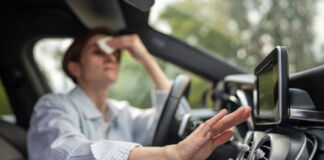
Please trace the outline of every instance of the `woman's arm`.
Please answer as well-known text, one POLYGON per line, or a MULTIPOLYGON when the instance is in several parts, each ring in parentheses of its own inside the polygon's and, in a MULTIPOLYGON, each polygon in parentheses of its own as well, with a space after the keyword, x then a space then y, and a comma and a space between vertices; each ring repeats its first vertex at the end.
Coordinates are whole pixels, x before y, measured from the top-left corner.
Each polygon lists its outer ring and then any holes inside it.
POLYGON ((46 95, 39 100, 34 108, 34 112, 31 120, 30 127, 28 131, 28 153, 29 159, 34 160, 56 159, 57 160, 80 159, 122 159, 126 160, 129 156, 131 150, 140 145, 135 143, 118 141, 107 140, 91 141, 81 130, 82 123, 87 123, 88 121, 81 122, 80 116, 68 99, 65 99, 59 96, 53 95, 46 95))
POLYGON ((129 51, 135 59, 141 63, 147 71, 150 76, 154 82, 155 84, 156 89, 169 91, 171 87, 171 83, 162 70, 158 64, 153 56, 149 53, 144 45, 140 39, 138 35, 134 34, 130 35, 125 35, 116 37, 112 40, 106 43, 112 47, 118 49, 125 49, 129 51))
POLYGON ((222 144, 226 142, 232 137, 234 133, 230 128, 246 120, 250 115, 251 109, 249 108, 240 107, 239 109, 232 113, 227 115, 225 110, 223 110, 219 113, 201 125, 192 133, 186 138, 182 141, 175 145, 171 145, 163 147, 137 147, 132 150, 129 157, 130 160, 143 159, 159 159, 182 160, 190 160, 188 159, 201 160, 206 159, 213 151, 217 147, 222 144))
POLYGON ((30 159, 69 159, 77 158, 92 159, 129 159, 133 160, 140 159, 180 159, 184 160, 191 159, 206 159, 215 148, 229 140, 234 132, 228 129, 244 121, 250 116, 251 109, 242 107, 233 113, 227 115, 224 110, 200 126, 191 134, 187 138, 175 145, 170 145, 163 147, 138 147, 139 145, 134 143, 108 140, 92 141, 88 139, 80 132, 77 113, 72 110, 72 106, 62 106, 68 102, 59 97, 50 95, 42 98, 36 105, 31 122, 31 126, 28 132, 28 150, 30 159))
POLYGON ((128 159, 131 160, 153 160, 151 159, 160 160, 177 160, 176 155, 173 155, 173 153, 171 150, 173 146, 171 145, 163 147, 137 147, 132 150, 130 154, 128 159))

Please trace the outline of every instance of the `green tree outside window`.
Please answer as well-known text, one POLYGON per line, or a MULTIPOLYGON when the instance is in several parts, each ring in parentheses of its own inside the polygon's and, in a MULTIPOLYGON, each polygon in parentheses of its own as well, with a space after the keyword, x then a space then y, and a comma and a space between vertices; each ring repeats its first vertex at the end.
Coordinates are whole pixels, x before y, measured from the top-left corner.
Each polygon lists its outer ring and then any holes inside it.
POLYGON ((8 98, 6 94, 5 89, 1 80, 0 78, 0 115, 5 115, 12 114, 12 112, 8 98))

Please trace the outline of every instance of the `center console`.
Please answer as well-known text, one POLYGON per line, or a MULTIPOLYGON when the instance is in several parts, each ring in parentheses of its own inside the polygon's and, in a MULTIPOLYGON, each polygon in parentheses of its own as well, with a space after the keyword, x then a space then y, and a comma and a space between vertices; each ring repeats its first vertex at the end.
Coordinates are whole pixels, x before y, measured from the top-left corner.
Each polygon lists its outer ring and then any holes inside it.
POLYGON ((254 76, 254 91, 252 109, 252 119, 254 128, 247 133, 242 144, 240 145, 241 151, 237 158, 239 160, 246 160, 244 159, 255 160, 261 159, 268 160, 279 160, 292 159, 296 160, 313 159, 318 148, 321 148, 317 138, 308 132, 306 131, 314 126, 320 126, 324 121, 324 112, 315 105, 309 91, 302 88, 297 88, 289 84, 288 55, 286 47, 278 46, 263 60, 259 63, 255 69, 254 76), (258 128, 264 128, 259 131, 258 128))

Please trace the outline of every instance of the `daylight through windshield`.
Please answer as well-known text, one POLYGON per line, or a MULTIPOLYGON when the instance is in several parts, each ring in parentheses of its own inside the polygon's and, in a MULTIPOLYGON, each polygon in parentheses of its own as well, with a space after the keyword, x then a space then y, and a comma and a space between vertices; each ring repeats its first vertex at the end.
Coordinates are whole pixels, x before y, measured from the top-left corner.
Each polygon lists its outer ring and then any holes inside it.
POLYGON ((296 1, 292 0, 280 1, 273 0, 269 1, 248 0, 242 1, 210 0, 156 0, 150 14, 150 25, 163 32, 174 36, 217 56, 225 61, 243 69, 248 72, 252 72, 257 63, 267 55, 275 46, 280 45, 288 46, 289 68, 290 73, 301 71, 324 63, 324 31, 321 29, 324 28, 324 2, 315 0, 303 1, 296 1))

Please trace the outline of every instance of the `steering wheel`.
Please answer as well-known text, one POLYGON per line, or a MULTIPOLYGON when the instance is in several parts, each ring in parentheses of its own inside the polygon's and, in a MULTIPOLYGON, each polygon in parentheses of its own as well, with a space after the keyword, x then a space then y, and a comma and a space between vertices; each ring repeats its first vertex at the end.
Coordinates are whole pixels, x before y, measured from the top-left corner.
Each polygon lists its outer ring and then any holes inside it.
POLYGON ((171 124, 174 120, 176 111, 177 111, 178 105, 181 99, 181 97, 186 96, 187 98, 189 94, 190 84, 190 79, 188 76, 184 75, 181 75, 177 76, 173 84, 162 110, 157 127, 156 128, 152 144, 154 146, 160 146, 164 145, 168 136, 169 128, 171 124))

